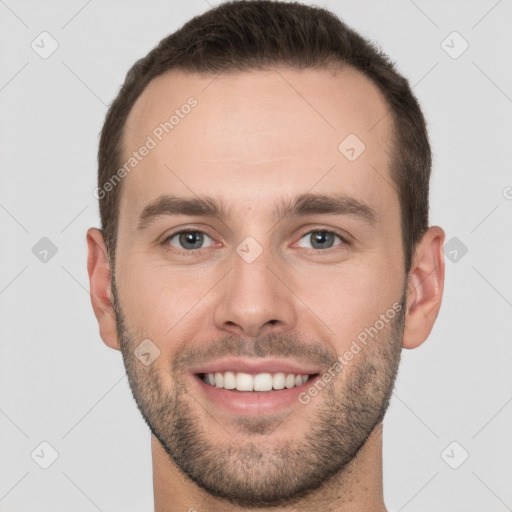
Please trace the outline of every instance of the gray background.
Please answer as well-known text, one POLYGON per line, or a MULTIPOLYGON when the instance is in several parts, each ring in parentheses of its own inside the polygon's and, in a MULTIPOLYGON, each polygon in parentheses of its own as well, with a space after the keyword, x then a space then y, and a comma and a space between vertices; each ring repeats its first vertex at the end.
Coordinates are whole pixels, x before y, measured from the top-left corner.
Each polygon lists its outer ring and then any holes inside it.
MULTIPOLYGON (((2 244, 0 254, 0 511, 5 512, 149 511, 153 509, 150 436, 131 396, 120 354, 102 344, 90 303, 86 267, 85 229, 99 225, 95 188, 97 139, 107 109, 132 63, 189 18, 206 10, 212 0, 138 2, 85 0, 43 2, 0 0, 0 165, 0 216, 2 244), (51 40, 39 34, 45 30, 58 42, 58 49, 44 60, 31 46, 32 40, 40 52, 51 50, 51 40), (39 467, 52 461, 46 441, 59 453, 49 469, 39 467), (46 236, 58 251, 53 255, 50 247, 46 236)), ((384 464, 385 499, 390 511, 499 512, 512 509, 512 326, 512 172, 512 70, 512 0, 450 1, 399 0, 386 2, 345 0, 319 2, 386 50, 412 84, 427 117, 434 154, 430 223, 441 225, 447 232, 445 294, 440 314, 429 340, 417 350, 405 351, 391 408, 385 421, 384 464), (460 56, 466 40, 470 47, 460 56)))

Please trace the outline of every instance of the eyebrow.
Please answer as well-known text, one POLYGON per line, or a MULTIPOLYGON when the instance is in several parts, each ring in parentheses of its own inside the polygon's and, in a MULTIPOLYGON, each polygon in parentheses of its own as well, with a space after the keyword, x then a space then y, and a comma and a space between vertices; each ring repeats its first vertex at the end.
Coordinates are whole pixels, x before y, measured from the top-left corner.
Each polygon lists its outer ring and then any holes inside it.
MULTIPOLYGON (((288 217, 301 217, 311 215, 344 215, 357 217, 366 223, 372 226, 377 222, 377 214, 371 207, 360 200, 344 194, 325 194, 305 193, 291 199, 283 199, 272 211, 274 220, 278 222, 288 217)), ((145 228, 158 216, 171 215, 214 217, 223 220, 230 217, 230 211, 223 201, 207 196, 185 198, 166 194, 159 197, 144 207, 139 217, 138 226, 139 231, 145 228)))
POLYGON ((192 216, 215 217, 223 220, 229 216, 228 210, 222 201, 219 201, 207 196, 202 197, 188 198, 179 197, 171 195, 162 195, 144 207, 140 215, 138 225, 138 229, 143 229, 153 220, 159 216, 166 215, 181 215, 192 216))

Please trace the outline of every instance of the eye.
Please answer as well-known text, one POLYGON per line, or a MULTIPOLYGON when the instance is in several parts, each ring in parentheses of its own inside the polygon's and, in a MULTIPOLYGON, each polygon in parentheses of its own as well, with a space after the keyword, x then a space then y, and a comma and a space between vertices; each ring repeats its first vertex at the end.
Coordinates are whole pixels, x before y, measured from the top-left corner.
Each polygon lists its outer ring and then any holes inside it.
POLYGON ((331 231, 323 230, 314 230, 316 231, 311 231, 302 237, 301 240, 306 239, 307 243, 311 244, 304 247, 323 250, 331 248, 336 245, 341 245, 341 243, 347 243, 346 241, 342 236, 335 233, 331 231), (341 242, 335 245, 336 237, 341 242))
POLYGON ((184 249, 190 251, 199 249, 203 248, 203 244, 206 238, 212 242, 213 241, 207 234, 201 231, 186 230, 184 231, 180 231, 170 235, 164 242, 164 244, 168 244, 179 249, 184 249))

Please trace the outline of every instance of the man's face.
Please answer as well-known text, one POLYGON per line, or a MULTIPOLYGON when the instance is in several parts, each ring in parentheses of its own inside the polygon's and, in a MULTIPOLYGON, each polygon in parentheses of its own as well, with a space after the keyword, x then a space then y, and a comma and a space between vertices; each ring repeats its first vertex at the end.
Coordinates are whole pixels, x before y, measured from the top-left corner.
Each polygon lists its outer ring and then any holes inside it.
POLYGON ((276 71, 260 71, 212 76, 172 72, 153 80, 136 103, 128 118, 124 142, 126 160, 150 138, 156 143, 124 180, 120 204, 114 285, 119 339, 133 394, 148 425, 176 466, 206 491, 241 505, 275 504, 307 493, 344 468, 354 457, 384 415, 399 361, 403 329, 405 277, 399 200, 390 176, 391 126, 386 106, 375 86, 354 69, 335 72, 315 70, 298 71, 283 68, 276 71), (225 217, 198 208, 182 213, 183 202, 159 201, 164 196, 190 200, 205 199, 223 207, 225 217), (281 390, 247 391, 220 388, 204 382, 208 374, 220 373, 226 386, 275 386, 281 390), (180 110, 179 120, 169 133, 156 129, 193 96, 198 105, 180 110), (290 209, 302 195, 330 196, 334 202, 306 197, 290 209), (145 363, 138 359, 136 349, 145 339, 145 363), (306 382, 288 375, 309 375, 306 382))

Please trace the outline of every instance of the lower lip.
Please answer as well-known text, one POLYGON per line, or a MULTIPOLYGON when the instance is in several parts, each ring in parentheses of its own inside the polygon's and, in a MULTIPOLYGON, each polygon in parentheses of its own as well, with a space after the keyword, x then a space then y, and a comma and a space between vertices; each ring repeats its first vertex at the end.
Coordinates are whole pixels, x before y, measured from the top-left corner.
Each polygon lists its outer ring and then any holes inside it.
POLYGON ((274 390, 262 392, 229 390, 222 388, 217 388, 205 383, 198 375, 194 374, 192 379, 198 384, 201 391, 210 401, 234 414, 252 415, 254 416, 276 412, 296 404, 300 404, 299 395, 313 385, 320 376, 318 375, 309 378, 304 384, 290 389, 274 390))

